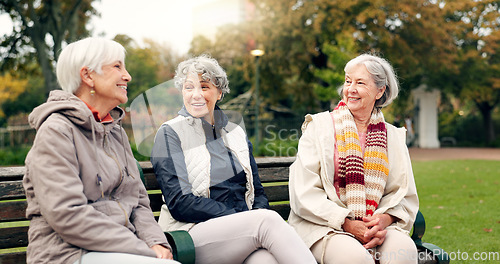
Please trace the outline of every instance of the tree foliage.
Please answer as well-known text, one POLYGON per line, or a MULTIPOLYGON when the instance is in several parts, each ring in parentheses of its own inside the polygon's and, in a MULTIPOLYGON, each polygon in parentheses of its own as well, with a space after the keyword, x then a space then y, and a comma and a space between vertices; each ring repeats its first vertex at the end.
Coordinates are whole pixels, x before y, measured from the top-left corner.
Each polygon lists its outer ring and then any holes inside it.
POLYGON ((0 70, 3 71, 19 67, 27 60, 34 57, 40 66, 42 71, 46 94, 57 86, 54 70, 54 66, 62 46, 66 42, 71 42, 89 34, 86 26, 91 16, 97 14, 91 4, 93 0, 49 0, 45 1, 23 0, 0 0, 0 12, 9 14, 13 22, 13 29, 12 34, 1 37, 1 47, 8 47, 8 51, 1 55, 2 62, 0 65, 0 70))
POLYGON ((132 81, 129 83, 128 90, 128 95, 129 99, 134 98, 141 93, 163 82, 165 82, 173 78, 175 74, 175 68, 182 58, 182 57, 178 55, 169 47, 161 45, 152 40, 148 39, 144 40, 144 47, 139 47, 135 40, 126 35, 118 35, 113 39, 123 45, 127 51, 126 60, 126 66, 127 70, 132 77, 132 81))
MULTIPOLYGON (((418 0, 384 0, 371 1, 365 0, 342 1, 338 0, 299 0, 295 1, 255 0, 260 15, 258 21, 263 41, 272 59, 267 61, 273 76, 270 80, 277 85, 272 89, 285 90, 296 95, 295 104, 315 107, 318 96, 324 97, 326 90, 313 83, 326 82, 324 86, 332 88, 337 85, 331 78, 338 79, 339 74, 343 75, 342 67, 331 67, 333 64, 328 60, 339 60, 331 57, 347 55, 351 58, 357 54, 367 52, 379 53, 393 64, 406 89, 414 88, 423 82, 433 84, 440 80, 440 74, 458 70, 453 64, 456 54, 456 50, 451 33, 455 30, 454 24, 446 21, 442 4, 436 1, 418 0), (347 39, 353 43, 347 46, 352 50, 345 50, 347 39), (337 47, 338 51, 332 52, 332 47, 337 47)), ((329 93, 328 98, 335 93, 329 93)))
POLYGON ((456 95, 463 100, 472 101, 480 112, 483 118, 483 129, 487 142, 492 143, 495 139, 495 134, 492 114, 494 110, 500 103, 500 1, 487 0, 481 1, 456 0, 449 3, 446 7, 448 21, 456 21, 457 29, 453 35, 455 44, 458 48, 457 52, 458 56, 454 63, 459 68, 459 72, 452 72, 443 82, 449 92, 456 95))
MULTIPOLYGON (((440 89, 444 92, 458 95, 465 100, 473 101, 482 114, 488 141, 494 141, 492 113, 500 102, 500 55, 499 11, 500 1, 496 0, 354 0, 350 1, 332 0, 253 0, 257 7, 259 16, 256 23, 259 41, 267 48, 268 59, 263 61, 269 71, 263 79, 268 82, 263 88, 273 90, 276 96, 285 96, 287 92, 295 95, 294 103, 296 111, 317 107, 316 101, 335 99, 337 86, 343 74, 340 64, 341 59, 351 58, 360 53, 370 52, 379 54, 389 60, 394 67, 400 79, 402 90, 400 94, 401 100, 395 102, 395 107, 403 109, 411 90, 424 83, 430 87, 440 89), (347 40, 354 43, 346 46, 347 40), (351 51, 345 47, 352 47, 351 51)), ((325 109, 325 104, 321 104, 321 108, 325 109)))
MULTIPOLYGON (((352 38, 346 37, 348 38, 339 38, 336 45, 329 44, 327 43, 323 44, 322 49, 323 53, 328 57, 328 63, 326 68, 319 68, 314 71, 314 76, 318 78, 320 82, 314 85, 314 91, 320 101, 328 103, 340 98, 338 91, 338 88, 344 83, 345 77, 343 69, 347 62, 356 55, 356 49, 352 38)), ((327 106, 323 108, 329 107, 327 106)))
MULTIPOLYGON (((26 90, 26 86, 28 82, 27 80, 14 78, 10 73, 7 73, 0 77, 0 105, 3 105, 7 101, 11 101, 16 99, 21 94, 26 90)), ((5 114, 1 108, 0 111, 0 118, 4 118, 5 114)))
POLYGON ((251 25, 246 23, 238 25, 227 25, 220 28, 213 40, 201 35, 194 38, 189 51, 189 56, 195 56, 203 54, 207 54, 216 59, 225 70, 229 81, 230 93, 225 95, 224 101, 227 101, 251 89, 253 83, 254 63, 250 54, 251 47, 248 45, 252 38, 251 25))

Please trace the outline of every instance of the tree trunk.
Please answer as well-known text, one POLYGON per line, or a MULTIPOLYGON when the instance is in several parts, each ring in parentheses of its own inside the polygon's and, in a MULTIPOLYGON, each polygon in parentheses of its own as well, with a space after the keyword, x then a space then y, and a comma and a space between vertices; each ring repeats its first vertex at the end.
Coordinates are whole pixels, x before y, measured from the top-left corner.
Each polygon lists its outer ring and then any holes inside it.
POLYGON ((42 74, 44 78, 45 92, 46 98, 50 91, 57 88, 56 79, 51 61, 49 58, 49 48, 45 42, 45 35, 47 31, 43 29, 43 25, 35 25, 32 30, 29 31, 30 35, 33 45, 37 51, 36 54, 38 62, 42 70, 42 74))
POLYGON ((494 142, 496 138, 495 134, 493 121, 492 116, 492 112, 494 107, 490 106, 487 102, 482 102, 480 103, 476 103, 480 111, 483 118, 483 125, 485 136, 486 142, 489 144, 494 142))

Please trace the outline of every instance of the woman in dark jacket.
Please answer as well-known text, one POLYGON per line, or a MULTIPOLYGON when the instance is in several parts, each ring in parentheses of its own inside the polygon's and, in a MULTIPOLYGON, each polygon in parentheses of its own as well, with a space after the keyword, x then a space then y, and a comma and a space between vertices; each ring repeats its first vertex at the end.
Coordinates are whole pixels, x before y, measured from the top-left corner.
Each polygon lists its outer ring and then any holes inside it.
POLYGON ((315 263, 313 256, 290 226, 275 211, 267 210, 268 202, 258 175, 256 163, 252 154, 252 147, 243 129, 235 123, 229 122, 227 117, 215 104, 229 91, 227 75, 215 60, 206 56, 201 56, 181 62, 176 70, 175 84, 182 92, 184 106, 180 111, 178 116, 162 125, 156 135, 151 160, 165 200, 159 219, 160 226, 165 230, 187 229, 194 240, 196 251, 196 263, 315 263))
POLYGON ((98 38, 88 38, 68 45, 61 53, 57 65, 57 78, 63 90, 55 90, 51 92, 47 102, 34 109, 29 118, 30 124, 38 131, 34 143, 26 159, 26 172, 23 182, 27 198, 27 217, 31 220, 28 234, 27 263, 148 263, 152 264, 173 263, 170 247, 149 206, 148 194, 143 184, 125 132, 119 123, 126 113, 117 105, 127 102, 127 83, 132 79, 125 67, 125 49, 115 41, 98 38))

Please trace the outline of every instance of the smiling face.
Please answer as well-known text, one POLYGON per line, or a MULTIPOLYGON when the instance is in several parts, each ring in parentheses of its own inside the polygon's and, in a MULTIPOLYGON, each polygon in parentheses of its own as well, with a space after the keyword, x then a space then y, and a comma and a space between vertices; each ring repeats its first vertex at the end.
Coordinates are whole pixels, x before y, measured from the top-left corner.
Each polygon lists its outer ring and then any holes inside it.
POLYGON ((213 83, 207 80, 203 80, 200 75, 194 73, 187 76, 186 80, 183 85, 182 92, 183 99, 184 105, 189 113, 194 117, 200 118, 204 118, 208 123, 214 124, 214 115, 213 115, 215 107, 217 101, 221 99, 222 93, 213 83))
POLYGON ((100 102, 105 102, 112 108, 113 108, 128 101, 127 92, 127 84, 132 78, 127 71, 123 62, 119 61, 115 61, 114 63, 108 64, 102 66, 102 73, 100 74, 92 71, 92 77, 94 85, 95 94, 95 98, 99 98, 100 102))
POLYGON ((370 116, 373 110, 376 100, 382 96, 385 90, 385 86, 378 88, 375 84, 371 75, 364 64, 359 64, 353 66, 345 75, 345 81, 343 91, 343 98, 354 117, 363 117, 370 116))

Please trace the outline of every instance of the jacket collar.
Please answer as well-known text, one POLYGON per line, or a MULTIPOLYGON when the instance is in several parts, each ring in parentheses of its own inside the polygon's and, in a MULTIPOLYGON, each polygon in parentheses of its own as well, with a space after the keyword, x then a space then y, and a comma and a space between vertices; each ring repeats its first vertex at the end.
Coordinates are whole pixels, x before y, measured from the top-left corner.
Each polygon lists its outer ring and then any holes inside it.
POLYGON ((103 124, 105 126, 97 125, 100 123, 96 121, 92 112, 82 100, 70 93, 60 90, 51 91, 47 102, 35 108, 29 116, 30 125, 37 130, 45 120, 53 113, 59 113, 63 115, 76 125, 86 130, 91 130, 93 126, 97 132, 104 132, 105 130, 109 130, 121 120, 124 118, 125 114, 124 110, 119 107, 116 107, 109 112, 113 120, 111 123, 103 124))

